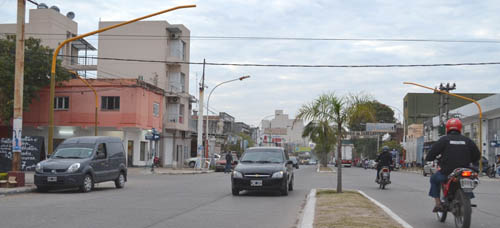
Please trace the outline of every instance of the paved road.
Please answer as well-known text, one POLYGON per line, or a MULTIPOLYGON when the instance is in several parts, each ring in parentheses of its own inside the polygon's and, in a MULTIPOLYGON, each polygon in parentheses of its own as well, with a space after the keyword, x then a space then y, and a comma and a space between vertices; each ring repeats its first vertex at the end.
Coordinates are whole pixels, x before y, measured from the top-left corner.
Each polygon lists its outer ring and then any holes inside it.
MULTIPOLYGON (((449 215, 445 224, 438 223, 435 216, 431 211, 433 207, 433 200, 427 196, 429 185, 429 177, 424 177, 420 174, 411 173, 395 172, 391 173, 391 180, 393 184, 389 185, 387 190, 380 190, 374 182, 376 171, 357 168, 349 168, 343 169, 345 175, 344 179, 346 188, 360 189, 369 195, 387 206, 402 218, 415 228, 419 227, 424 228, 450 228, 454 227, 453 215, 449 215)), ((475 190, 476 198, 472 200, 472 203, 477 204, 478 208, 473 208, 472 221, 472 227, 486 227, 491 228, 496 227, 500 227, 500 181, 485 178, 475 190)))
POLYGON ((231 195, 229 174, 217 173, 193 175, 155 175, 131 174, 124 189, 115 189, 112 183, 101 184, 91 193, 83 194, 74 191, 26 194, 9 196, 0 198, 0 227, 49 227, 53 228, 64 227, 115 227, 119 228, 132 227, 173 227, 177 228, 188 227, 235 227, 242 228, 246 227, 273 228, 282 227, 286 228, 295 226, 298 214, 307 194, 312 186, 321 186, 325 178, 315 173, 313 167, 302 166, 296 173, 294 191, 287 196, 281 196, 276 193, 245 193, 241 196, 235 197, 231 195))
MULTIPOLYGON (((235 197, 231 195, 229 174, 218 173, 193 175, 154 175, 132 174, 124 189, 115 189, 112 183, 100 184, 94 192, 84 194, 72 191, 15 195, 0 198, 0 227, 55 227, 125 227, 173 227, 177 228, 190 227, 232 227, 287 228, 294 227, 305 197, 311 188, 334 188, 336 184, 336 175, 329 173, 316 173, 313 166, 302 166, 295 173, 295 190, 285 197, 274 193, 245 193, 241 196, 235 197)), ((344 173, 344 189, 360 189, 389 207, 401 217, 415 227, 427 227, 450 228, 454 227, 451 215, 446 224, 439 224, 431 212, 433 202, 427 195, 428 179, 419 174, 393 172, 392 177, 393 182, 387 190, 379 190, 374 182, 375 171, 356 168, 345 168, 344 173)), ((473 212, 473 227, 500 227, 500 182, 484 180, 476 191, 477 198, 473 202, 479 205, 473 212)))

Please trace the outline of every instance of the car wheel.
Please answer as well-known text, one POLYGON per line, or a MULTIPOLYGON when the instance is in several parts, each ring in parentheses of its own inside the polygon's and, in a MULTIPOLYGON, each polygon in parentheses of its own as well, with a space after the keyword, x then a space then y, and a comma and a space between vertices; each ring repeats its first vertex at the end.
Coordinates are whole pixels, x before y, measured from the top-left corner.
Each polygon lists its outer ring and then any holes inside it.
POLYGON ((289 184, 288 189, 289 191, 293 191, 293 187, 294 179, 292 176, 292 179, 289 184))
POLYGON ((240 191, 240 190, 236 188, 232 188, 232 195, 234 196, 238 196, 240 191))
POLYGON ((286 196, 288 195, 289 191, 289 187, 287 183, 286 184, 286 180, 285 183, 281 190, 281 195, 286 196))
POLYGON ((189 166, 190 168, 194 168, 195 167, 195 163, 196 162, 193 161, 189 162, 189 166))
POLYGON ((83 193, 90 192, 94 187, 94 183, 92 178, 91 175, 87 174, 84 177, 82 185, 80 187, 81 192, 85 192, 83 193))
POLYGON ((118 176, 116 180, 115 178, 115 187, 118 188, 123 188, 125 184, 125 177, 123 172, 120 172, 119 176, 118 176))
POLYGON ((48 192, 49 188, 47 187, 37 186, 37 191, 43 193, 48 192))

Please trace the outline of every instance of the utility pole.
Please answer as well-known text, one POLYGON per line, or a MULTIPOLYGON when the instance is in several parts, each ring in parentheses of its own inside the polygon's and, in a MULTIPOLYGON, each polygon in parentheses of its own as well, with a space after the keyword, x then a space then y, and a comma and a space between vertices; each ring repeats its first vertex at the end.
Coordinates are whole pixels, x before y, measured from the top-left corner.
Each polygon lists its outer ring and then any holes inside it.
POLYGON ((13 159, 12 162, 12 171, 20 171, 21 156, 22 144, 22 127, 23 119, 22 121, 23 111, 23 96, 24 74, 24 42, 25 14, 25 10, 26 0, 18 0, 17 15, 16 40, 15 72, 14 99, 13 127, 12 144, 13 159))
MULTIPOLYGON (((204 58, 203 67, 202 80, 200 84, 199 91, 199 100, 198 115, 197 144, 197 154, 199 162, 197 166, 197 168, 201 168, 203 163, 202 159, 203 157, 204 151, 205 151, 203 147, 203 110, 204 94, 204 90, 205 84, 204 86, 205 72, 205 60, 204 58)), ((207 123, 208 125, 208 120, 207 123)))

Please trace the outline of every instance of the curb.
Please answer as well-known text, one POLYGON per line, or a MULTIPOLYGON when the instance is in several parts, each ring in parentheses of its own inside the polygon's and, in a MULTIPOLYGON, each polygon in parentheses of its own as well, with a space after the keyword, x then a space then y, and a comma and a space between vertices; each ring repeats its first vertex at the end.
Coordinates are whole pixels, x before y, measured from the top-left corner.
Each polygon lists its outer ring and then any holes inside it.
POLYGON ((215 172, 211 170, 209 171, 200 171, 182 172, 150 172, 152 171, 141 172, 141 174, 148 174, 165 175, 189 175, 204 174, 213 173, 215 172))
POLYGON ((6 192, 0 192, 0 196, 14 195, 17 194, 28 193, 36 191, 36 187, 32 186, 33 187, 25 187, 17 189, 13 189, 6 192))
POLYGON ((313 228, 314 218, 315 214, 316 194, 316 189, 311 189, 310 193, 308 194, 306 199, 306 203, 302 212, 297 228, 313 228))
POLYGON ((391 210, 387 207, 381 203, 372 198, 366 194, 362 191, 361 190, 357 190, 359 193, 368 199, 372 202, 379 207, 387 214, 402 226, 405 228, 414 228, 410 225, 396 214, 391 210))

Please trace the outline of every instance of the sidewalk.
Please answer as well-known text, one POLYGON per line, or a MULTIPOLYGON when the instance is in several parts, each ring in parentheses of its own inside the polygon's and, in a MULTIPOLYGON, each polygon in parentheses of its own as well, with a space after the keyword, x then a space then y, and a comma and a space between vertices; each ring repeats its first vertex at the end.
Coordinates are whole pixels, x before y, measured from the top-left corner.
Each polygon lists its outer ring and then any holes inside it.
POLYGON ((24 187, 8 188, 0 188, 0 197, 2 196, 16 194, 32 192, 36 190, 36 186, 34 184, 34 172, 25 172, 25 185, 24 187))
POLYGON ((183 168, 179 169, 169 168, 154 168, 154 173, 151 172, 151 167, 129 167, 128 169, 128 173, 131 174, 147 174, 168 175, 188 175, 212 173, 215 171, 213 170, 199 170, 191 168, 183 168))

